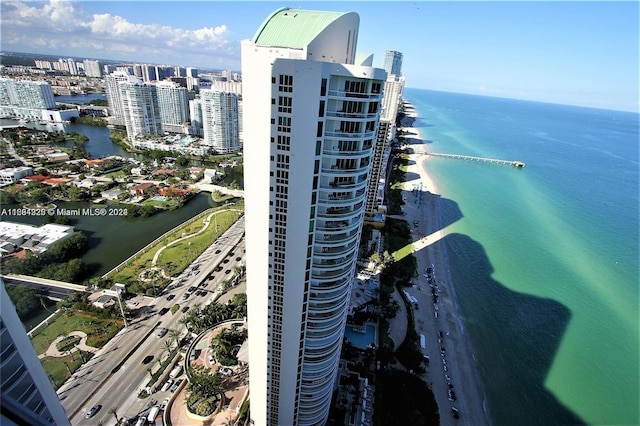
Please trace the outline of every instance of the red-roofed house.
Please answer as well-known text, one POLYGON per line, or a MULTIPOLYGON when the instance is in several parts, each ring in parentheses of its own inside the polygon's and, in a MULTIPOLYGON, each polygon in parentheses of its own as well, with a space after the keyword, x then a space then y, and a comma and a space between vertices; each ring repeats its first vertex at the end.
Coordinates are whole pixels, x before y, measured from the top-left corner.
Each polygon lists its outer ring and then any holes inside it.
POLYGON ((149 182, 145 182, 147 183, 142 183, 134 186, 130 188, 130 192, 132 196, 146 196, 155 194, 157 191, 154 184, 149 182))

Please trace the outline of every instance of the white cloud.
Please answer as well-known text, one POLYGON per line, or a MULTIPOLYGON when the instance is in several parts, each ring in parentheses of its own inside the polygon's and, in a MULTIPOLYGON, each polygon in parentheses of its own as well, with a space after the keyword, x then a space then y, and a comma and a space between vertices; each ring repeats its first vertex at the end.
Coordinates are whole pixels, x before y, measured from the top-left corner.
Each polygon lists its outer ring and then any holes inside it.
POLYGON ((185 29, 168 26, 130 22, 124 17, 108 13, 94 14, 90 16, 84 13, 80 3, 66 0, 50 0, 45 3, 39 2, 1 1, 0 23, 2 30, 3 49, 29 51, 29 47, 47 47, 62 52, 66 49, 73 50, 70 54, 119 59, 137 60, 143 62, 188 63, 191 57, 225 58, 230 65, 239 65, 239 42, 230 41, 227 25, 194 29, 185 29))

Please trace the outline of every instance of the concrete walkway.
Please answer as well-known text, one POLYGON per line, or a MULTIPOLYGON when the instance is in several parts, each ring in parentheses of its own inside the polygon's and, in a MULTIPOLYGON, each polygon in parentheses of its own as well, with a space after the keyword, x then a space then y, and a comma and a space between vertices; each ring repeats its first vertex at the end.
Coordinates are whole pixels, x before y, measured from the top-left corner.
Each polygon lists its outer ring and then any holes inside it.
POLYGON ((39 359, 46 357, 61 357, 66 356, 68 352, 75 352, 79 350, 94 353, 100 349, 86 345, 87 334, 83 332, 79 331, 74 331, 65 336, 60 336, 55 339, 50 345, 44 354, 37 355, 39 359), (72 349, 69 351, 64 353, 60 352, 57 348, 57 343, 58 343, 68 336, 75 336, 80 338, 80 342, 72 349))

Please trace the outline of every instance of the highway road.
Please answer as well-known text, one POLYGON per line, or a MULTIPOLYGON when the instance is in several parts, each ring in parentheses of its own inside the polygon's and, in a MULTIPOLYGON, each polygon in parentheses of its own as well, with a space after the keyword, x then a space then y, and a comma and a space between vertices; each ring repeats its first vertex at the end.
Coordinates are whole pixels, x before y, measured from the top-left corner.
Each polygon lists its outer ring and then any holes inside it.
POLYGON ((115 406, 119 417, 134 418, 149 408, 153 401, 161 402, 171 392, 157 392, 145 399, 137 398, 139 391, 145 387, 149 380, 148 367, 158 368, 157 359, 165 353, 164 342, 169 339, 170 333, 161 338, 155 337, 159 327, 186 333, 185 327, 177 321, 185 314, 180 310, 173 315, 168 310, 177 302, 181 307, 201 303, 209 303, 221 280, 232 276, 233 267, 244 262, 244 217, 242 217, 169 285, 161 295, 153 299, 146 298, 136 307, 144 312, 110 341, 66 383, 57 392, 72 424, 76 425, 115 424, 115 418, 108 410, 115 406), (85 419, 85 412, 95 404, 103 406, 91 419, 85 419), (201 291, 200 297, 193 291, 185 301, 182 297, 191 286, 201 291), (150 354, 154 359, 147 364, 142 361, 150 354), (218 265, 222 266, 222 271, 213 272, 218 265), (160 315, 162 308, 167 308, 167 313, 160 315))

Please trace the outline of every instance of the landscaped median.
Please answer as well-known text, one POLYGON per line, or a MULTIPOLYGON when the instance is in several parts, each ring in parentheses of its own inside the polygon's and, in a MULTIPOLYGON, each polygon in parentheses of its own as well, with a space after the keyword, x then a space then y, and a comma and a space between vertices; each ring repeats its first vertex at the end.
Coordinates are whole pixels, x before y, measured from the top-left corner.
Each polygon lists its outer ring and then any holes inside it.
POLYGON ((229 205, 207 210, 189 221, 175 228, 154 241, 105 276, 115 282, 127 285, 127 291, 131 293, 143 293, 150 296, 156 295, 160 292, 170 283, 171 279, 179 274, 238 220, 243 209, 243 205, 229 205))

